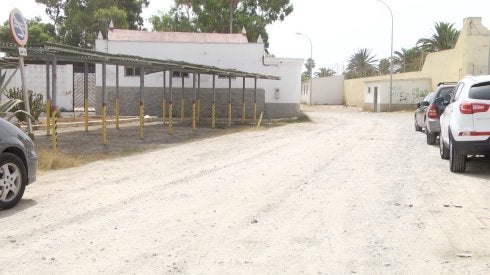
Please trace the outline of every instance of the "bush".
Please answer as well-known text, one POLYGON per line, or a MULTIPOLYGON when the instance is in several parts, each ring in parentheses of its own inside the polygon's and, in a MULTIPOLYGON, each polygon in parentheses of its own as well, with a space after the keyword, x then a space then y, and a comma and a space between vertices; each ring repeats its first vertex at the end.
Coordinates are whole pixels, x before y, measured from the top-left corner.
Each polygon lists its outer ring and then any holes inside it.
MULTIPOLYGON (((38 121, 40 114, 44 111, 44 107, 43 96, 40 94, 36 94, 32 91, 28 89, 28 94, 30 106, 30 112, 35 121, 38 121)), ((18 88, 14 88, 4 92, 5 96, 10 99, 17 99, 22 101, 11 110, 14 112, 18 110, 25 110, 23 93, 22 89, 18 88)), ((16 113, 16 118, 20 121, 26 122, 27 121, 25 113, 16 113)))

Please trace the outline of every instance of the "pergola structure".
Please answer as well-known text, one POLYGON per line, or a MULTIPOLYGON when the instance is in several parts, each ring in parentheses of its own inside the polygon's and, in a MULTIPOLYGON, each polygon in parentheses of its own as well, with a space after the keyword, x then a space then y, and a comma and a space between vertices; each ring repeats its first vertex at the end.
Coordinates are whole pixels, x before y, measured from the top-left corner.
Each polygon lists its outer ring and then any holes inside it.
MULTIPOLYGON (((46 96, 47 131, 49 136, 50 130, 50 116, 52 109, 56 110, 56 96, 57 92, 56 81, 57 64, 63 64, 84 65, 84 106, 85 130, 88 131, 88 64, 102 64, 102 134, 103 144, 107 144, 106 77, 106 65, 116 65, 116 95, 115 102, 116 128, 119 128, 119 74, 118 66, 130 66, 140 69, 139 109, 140 125, 140 138, 144 139, 144 85, 145 75, 158 72, 163 72, 162 120, 165 126, 166 118, 166 108, 165 96, 167 92, 166 71, 172 75, 174 71, 193 74, 192 128, 195 129, 200 116, 200 103, 199 94, 201 74, 212 75, 213 91, 211 122, 212 127, 215 128, 215 98, 216 94, 215 83, 216 75, 229 78, 228 99, 228 125, 231 126, 232 118, 231 93, 231 78, 243 77, 242 116, 242 121, 245 122, 245 78, 254 78, 254 105, 253 118, 255 123, 257 115, 256 101, 257 79, 280 80, 277 76, 266 75, 246 72, 233 69, 227 69, 172 60, 162 60, 129 55, 112 54, 53 43, 47 43, 41 47, 26 47, 28 55, 24 57, 26 64, 46 64, 46 96), (50 78, 52 85, 50 89, 50 78), (52 69, 50 74, 50 65, 52 69)), ((17 68, 18 64, 19 51, 17 45, 0 42, 0 52, 4 52, 8 55, 0 61, 0 68, 17 68)), ((169 94, 168 111, 169 132, 172 131, 173 121, 173 85, 171 77, 169 77, 168 90, 169 94)), ((182 73, 182 84, 185 78, 182 73)))

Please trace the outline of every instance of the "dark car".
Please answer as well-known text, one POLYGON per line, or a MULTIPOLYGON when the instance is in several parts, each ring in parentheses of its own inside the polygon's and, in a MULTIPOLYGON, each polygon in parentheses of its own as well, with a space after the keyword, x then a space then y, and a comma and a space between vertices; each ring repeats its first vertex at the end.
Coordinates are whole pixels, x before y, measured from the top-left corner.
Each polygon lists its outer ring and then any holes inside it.
POLYGON ((4 119, 0 118, 0 209, 9 209, 16 205, 22 197, 24 193, 25 187, 36 180, 37 164, 37 156, 34 150, 34 146, 33 142, 29 136, 17 127, 4 119))
POLYGON ((417 108, 415 111, 414 118, 415 130, 418 131, 422 131, 425 126, 425 122, 427 109, 431 102, 433 101, 435 92, 431 92, 419 103, 416 104, 417 108))
POLYGON ((444 110, 437 106, 433 101, 438 98, 443 98, 447 95, 449 95, 454 88, 457 83, 449 82, 443 82, 439 83, 431 102, 427 109, 425 121, 425 126, 424 126, 427 139, 427 144, 432 145, 436 143, 436 139, 440 132, 440 117, 444 110))

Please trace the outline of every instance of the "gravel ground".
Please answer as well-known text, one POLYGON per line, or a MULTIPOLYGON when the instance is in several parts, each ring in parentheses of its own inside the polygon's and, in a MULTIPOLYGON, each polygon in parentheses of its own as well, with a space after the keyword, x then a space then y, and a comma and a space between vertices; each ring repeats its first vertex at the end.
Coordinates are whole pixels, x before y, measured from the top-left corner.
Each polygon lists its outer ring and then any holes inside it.
POLYGON ((0 273, 38 274, 44 273, 271 274, 343 274, 347 273, 376 274, 490 274, 490 161, 470 160, 466 174, 450 174, 448 162, 439 158, 437 146, 426 146, 424 134, 413 131, 412 112, 384 113, 364 113, 351 108, 317 106, 306 110, 313 122, 274 127, 261 131, 247 131, 177 143, 169 141, 164 148, 116 159, 100 161, 79 167, 40 174, 37 182, 27 188, 24 198, 15 209, 0 212, 1 244, 0 273))

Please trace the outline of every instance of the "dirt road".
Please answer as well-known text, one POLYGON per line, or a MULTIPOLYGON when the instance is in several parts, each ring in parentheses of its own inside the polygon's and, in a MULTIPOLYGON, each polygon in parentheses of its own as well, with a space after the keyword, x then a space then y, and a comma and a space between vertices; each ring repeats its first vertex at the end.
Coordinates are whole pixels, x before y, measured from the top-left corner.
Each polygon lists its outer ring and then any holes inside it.
POLYGON ((425 135, 413 131, 412 113, 365 113, 339 107, 316 107, 307 111, 314 122, 239 133, 196 141, 114 160, 101 161, 80 167, 41 174, 37 182, 28 188, 23 200, 14 210, 0 212, 0 273, 121 273, 248 274, 316 274, 371 273, 434 274, 438 273, 490 274, 490 161, 470 161, 466 175, 450 174, 447 161, 439 159, 438 147, 425 145, 425 135))

